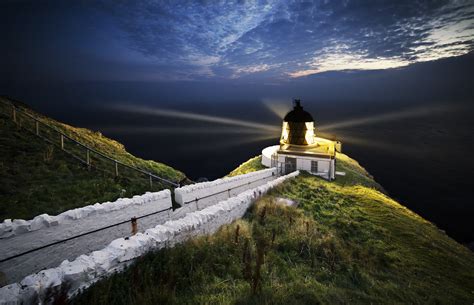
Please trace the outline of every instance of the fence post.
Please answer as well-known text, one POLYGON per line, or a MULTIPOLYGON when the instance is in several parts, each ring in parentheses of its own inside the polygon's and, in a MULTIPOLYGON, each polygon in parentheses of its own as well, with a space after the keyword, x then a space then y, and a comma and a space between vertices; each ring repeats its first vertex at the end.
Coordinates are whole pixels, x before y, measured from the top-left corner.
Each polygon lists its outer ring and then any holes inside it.
POLYGON ((16 116, 16 108, 13 104, 12 108, 12 112, 13 120, 16 124, 17 123, 16 116))
POLYGON ((64 150, 64 138, 63 134, 60 134, 61 149, 64 150))
POLYGON ((90 161, 90 152, 88 148, 86 151, 86 161, 88 169, 89 171, 90 169, 90 164, 91 166, 90 161))
POLYGON ((117 177, 119 175, 118 170, 118 164, 116 160, 114 160, 115 166, 115 176, 117 177))
POLYGON ((138 231, 138 226, 137 219, 136 217, 132 217, 131 220, 132 231, 131 233, 132 235, 136 235, 138 231))
POLYGON ((149 176, 150 190, 152 188, 153 184, 152 180, 152 176, 150 174, 149 176))
POLYGON ((39 136, 39 123, 36 119, 35 121, 35 125, 36 135, 39 136))

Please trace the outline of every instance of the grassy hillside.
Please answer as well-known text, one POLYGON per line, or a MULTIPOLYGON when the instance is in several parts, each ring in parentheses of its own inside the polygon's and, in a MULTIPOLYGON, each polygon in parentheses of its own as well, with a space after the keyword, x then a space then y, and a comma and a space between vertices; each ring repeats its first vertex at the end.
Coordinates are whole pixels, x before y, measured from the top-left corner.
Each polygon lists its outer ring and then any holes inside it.
MULTIPOLYGON (((223 227, 215 235, 196 238, 176 247, 151 253, 140 259, 124 272, 98 282, 74 300, 75 304, 455 304, 472 304, 474 297, 474 255, 433 225, 385 195, 383 190, 357 162, 339 153, 337 167, 347 173, 332 183, 306 174, 284 183, 259 200, 244 219, 223 227), (299 202, 298 208, 276 205, 278 197, 288 198, 299 202)), ((233 174, 260 169, 259 158, 254 158, 240 166, 233 174)))
MULTIPOLYGON (((101 160, 92 158, 93 165, 99 165, 89 171, 85 166, 59 148, 47 142, 24 129, 27 125, 27 121, 19 117, 18 122, 22 124, 22 128, 11 120, 11 109, 0 102, 0 221, 7 218, 21 218, 28 219, 42 213, 56 214, 69 209, 99 202, 112 201, 122 196, 129 197, 150 190, 149 181, 143 176, 129 170, 116 178, 113 173, 113 165, 109 171, 103 171, 100 165, 101 160)), ((144 160, 129 154, 122 144, 103 136, 99 133, 86 129, 73 127, 41 115, 18 103, 20 108, 37 117, 47 124, 61 130, 72 138, 126 164, 149 171, 157 175, 175 181, 182 180, 184 174, 168 166, 157 162, 144 160)), ((78 155, 84 154, 84 150, 77 146, 68 145, 67 149, 78 155)), ((152 190, 161 190, 165 186, 155 183, 152 190)), ((44 129, 40 130, 44 136, 55 136, 44 129)))

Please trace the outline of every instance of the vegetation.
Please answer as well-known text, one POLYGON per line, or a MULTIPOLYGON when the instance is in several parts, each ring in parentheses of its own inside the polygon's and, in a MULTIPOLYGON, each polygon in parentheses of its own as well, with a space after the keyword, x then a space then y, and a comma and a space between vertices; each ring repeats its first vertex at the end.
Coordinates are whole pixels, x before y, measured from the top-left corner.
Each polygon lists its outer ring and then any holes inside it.
POLYGON ((245 174, 255 171, 265 169, 261 162, 261 156, 257 156, 253 158, 252 158, 247 161, 243 163, 237 168, 228 174, 229 177, 245 174))
MULTIPOLYGON (((73 300, 74 304, 370 304, 471 304, 474 297, 474 255, 430 223, 391 199, 357 162, 339 153, 336 169, 346 171, 346 175, 331 183, 305 173, 284 183, 259 200, 243 219, 223 227, 215 235, 195 238, 175 247, 160 250, 140 258, 125 271, 98 282, 73 300), (291 199, 299 203, 298 207, 287 207, 276 203, 280 197, 291 199)), ((261 168, 257 158, 253 158, 231 173, 242 173, 261 168)))
MULTIPOLYGON (((167 186, 155 182, 150 190, 148 177, 131 170, 120 168, 120 177, 115 177, 113 164, 96 156, 91 155, 92 166, 90 170, 82 163, 64 151, 60 149, 58 136, 53 131, 41 126, 40 134, 57 145, 52 144, 26 130, 35 130, 34 121, 17 112, 17 125, 12 121, 11 108, 0 102, 0 221, 9 218, 18 218, 29 219, 39 214, 46 213, 54 215, 69 209, 99 202, 112 201, 120 197, 129 197, 151 190, 159 190, 167 186)), ((185 175, 180 172, 158 162, 143 160, 128 153, 122 144, 103 136, 98 132, 94 132, 86 129, 73 127, 56 121, 36 113, 22 104, 16 104, 20 109, 40 118, 42 122, 62 131, 72 138, 104 154, 131 166, 137 167, 174 181, 180 181, 185 175)), ((85 159, 85 152, 84 148, 67 141, 65 147, 68 152, 85 159)))

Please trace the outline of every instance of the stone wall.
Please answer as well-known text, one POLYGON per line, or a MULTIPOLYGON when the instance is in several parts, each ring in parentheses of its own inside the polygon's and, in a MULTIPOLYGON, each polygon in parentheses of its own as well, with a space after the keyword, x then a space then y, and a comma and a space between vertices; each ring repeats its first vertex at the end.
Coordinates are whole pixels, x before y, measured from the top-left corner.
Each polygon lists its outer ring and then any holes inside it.
POLYGON ((300 172, 294 172, 243 192, 236 196, 227 199, 199 211, 192 212, 177 220, 171 220, 147 230, 143 233, 139 233, 129 238, 120 238, 113 241, 104 249, 92 252, 88 255, 82 255, 71 261, 65 260, 58 267, 47 269, 25 277, 22 281, 0 288, 0 304, 29 304, 35 297, 41 299, 48 287, 56 287, 67 281, 71 286, 69 293, 72 295, 82 288, 86 288, 94 282, 124 267, 136 258, 151 250, 172 246, 193 236, 213 233, 221 226, 242 217, 254 200, 265 193, 270 189, 288 179, 296 176, 300 172))
POLYGON ((185 186, 184 187, 175 189, 175 198, 176 202, 183 206, 190 204, 197 204, 199 210, 200 209, 236 195, 246 190, 256 187, 276 178, 276 168, 271 168, 232 177, 227 177, 208 182, 204 182, 185 186))

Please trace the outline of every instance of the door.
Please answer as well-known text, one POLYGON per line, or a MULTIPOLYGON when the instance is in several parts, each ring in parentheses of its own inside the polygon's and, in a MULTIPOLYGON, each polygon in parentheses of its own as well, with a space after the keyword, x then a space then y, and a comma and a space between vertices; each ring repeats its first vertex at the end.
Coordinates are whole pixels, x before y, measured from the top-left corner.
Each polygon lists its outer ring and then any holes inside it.
POLYGON ((292 172, 296 170, 296 158, 289 157, 285 157, 285 174, 291 173, 292 172))

